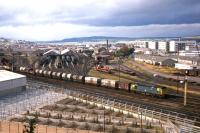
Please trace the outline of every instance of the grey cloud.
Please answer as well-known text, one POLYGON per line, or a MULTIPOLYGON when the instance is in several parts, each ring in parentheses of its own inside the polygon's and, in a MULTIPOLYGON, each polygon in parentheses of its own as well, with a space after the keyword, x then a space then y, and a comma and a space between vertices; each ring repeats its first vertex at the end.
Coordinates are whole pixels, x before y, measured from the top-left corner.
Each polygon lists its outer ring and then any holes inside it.
POLYGON ((0 8, 0 25, 5 25, 9 24, 16 25, 33 24, 44 23, 61 22, 92 25, 97 26, 132 26, 137 25, 160 24, 173 24, 196 23, 200 23, 200 1, 198 0, 151 0, 153 1, 147 0, 125 0, 121 1, 117 0, 112 2, 114 6, 111 5, 107 7, 102 4, 99 6, 99 1, 91 3, 87 3, 86 5, 77 7, 66 7, 65 6, 58 7, 54 10, 49 9, 47 14, 41 15, 39 11, 35 11, 28 8, 30 7, 14 8, 15 9, 9 8, 0 8), (25 22, 16 19, 16 15, 17 16, 27 12, 29 21, 25 22))

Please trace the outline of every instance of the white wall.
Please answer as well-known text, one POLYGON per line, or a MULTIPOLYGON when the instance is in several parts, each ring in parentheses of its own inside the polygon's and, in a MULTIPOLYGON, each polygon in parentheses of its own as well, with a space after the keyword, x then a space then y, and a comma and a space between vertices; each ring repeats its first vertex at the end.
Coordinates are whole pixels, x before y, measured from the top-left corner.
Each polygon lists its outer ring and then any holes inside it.
POLYGON ((167 42, 165 41, 160 41, 162 42, 158 42, 158 49, 161 50, 165 50, 166 52, 167 42))
POLYGON ((150 42, 148 44, 150 49, 156 49, 156 42, 152 41, 148 41, 150 42))

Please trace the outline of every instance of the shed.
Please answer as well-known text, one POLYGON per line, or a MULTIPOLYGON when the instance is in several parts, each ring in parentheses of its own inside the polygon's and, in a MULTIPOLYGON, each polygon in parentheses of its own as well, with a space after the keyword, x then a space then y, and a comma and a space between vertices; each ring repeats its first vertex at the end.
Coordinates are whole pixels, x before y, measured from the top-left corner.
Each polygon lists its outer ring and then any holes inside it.
POLYGON ((26 84, 26 76, 19 74, 4 70, 0 70, 0 96, 8 95, 9 94, 22 91, 24 88, 25 90, 26 84))

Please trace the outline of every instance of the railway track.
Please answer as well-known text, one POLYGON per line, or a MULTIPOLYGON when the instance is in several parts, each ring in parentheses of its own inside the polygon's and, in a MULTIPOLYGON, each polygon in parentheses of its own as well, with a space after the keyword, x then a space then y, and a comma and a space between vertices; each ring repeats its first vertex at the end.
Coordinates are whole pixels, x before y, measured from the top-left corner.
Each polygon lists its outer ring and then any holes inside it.
POLYGON ((99 96, 111 99, 115 99, 116 101, 120 101, 125 103, 137 105, 139 107, 144 108, 148 108, 148 109, 162 112, 171 113, 178 113, 185 117, 186 118, 188 118, 192 120, 196 120, 197 125, 200 125, 200 124, 198 124, 200 121, 200 110, 198 110, 198 108, 194 110, 194 106, 195 107, 197 103, 195 101, 194 105, 185 107, 181 106, 180 105, 180 99, 175 100, 169 99, 159 99, 146 96, 139 94, 135 94, 131 93, 132 95, 129 93, 121 90, 110 89, 102 87, 93 86, 76 83, 65 81, 58 80, 54 79, 50 79, 43 77, 35 77, 31 75, 28 76, 32 78, 32 79, 37 80, 43 81, 51 84, 57 82, 55 83, 59 83, 58 88, 62 87, 63 88, 70 88, 70 90, 77 91, 94 96, 99 96), (178 105, 174 107, 173 106, 173 105, 178 105), (179 106, 181 107, 176 107, 179 106))

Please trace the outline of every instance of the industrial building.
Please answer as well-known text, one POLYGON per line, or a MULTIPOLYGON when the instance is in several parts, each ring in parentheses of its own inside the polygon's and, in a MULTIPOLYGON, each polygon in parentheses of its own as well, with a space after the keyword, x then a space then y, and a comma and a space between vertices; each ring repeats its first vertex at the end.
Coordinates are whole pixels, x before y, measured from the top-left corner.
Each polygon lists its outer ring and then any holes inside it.
POLYGON ((26 76, 19 74, 4 70, 0 70, 0 96, 2 96, 14 93, 19 92, 23 90, 25 90, 26 86, 26 81, 27 83, 26 76))
POLYGON ((175 65, 176 62, 177 64, 177 60, 175 59, 173 59, 169 57, 157 56, 143 55, 135 55, 135 60, 137 61, 144 62, 148 64, 157 65, 163 66, 174 67, 175 65))
POLYGON ((135 48, 148 48, 152 50, 158 50, 168 53, 175 53, 179 51, 191 51, 192 48, 196 46, 196 41, 164 41, 166 40, 162 41, 163 40, 157 41, 145 41, 136 40, 133 44, 135 48))

